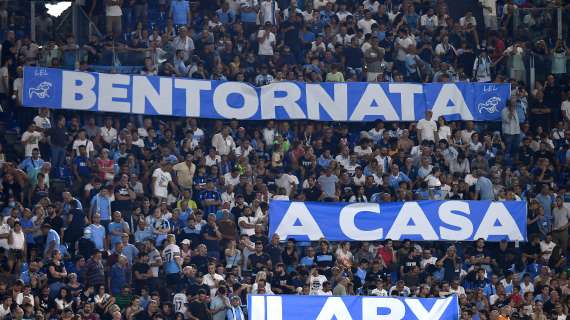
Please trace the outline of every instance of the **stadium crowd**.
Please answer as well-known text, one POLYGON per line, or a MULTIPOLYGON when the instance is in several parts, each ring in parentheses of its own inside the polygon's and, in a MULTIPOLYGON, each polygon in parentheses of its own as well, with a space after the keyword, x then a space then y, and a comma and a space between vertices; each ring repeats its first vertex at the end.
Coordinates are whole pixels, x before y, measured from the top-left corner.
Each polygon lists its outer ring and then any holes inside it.
MULTIPOLYGON (((445 1, 355 0, 250 0, 204 1, 90 0, 83 8, 107 36, 77 43, 72 35, 61 39, 54 31, 55 21, 44 12, 37 19, 37 43, 28 34, 13 32, 9 7, 0 2, 0 25, 3 35, 0 75, 1 133, 0 144, 0 319, 181 319, 246 320, 246 294, 355 295, 442 297, 458 294, 462 319, 567 319, 570 309, 568 238, 570 211, 570 79, 567 70, 569 51, 564 40, 549 32, 553 19, 540 9, 558 7, 569 10, 567 0, 482 0, 483 22, 469 12, 457 20, 448 15, 445 1), (512 83, 511 98, 498 123, 448 122, 429 113, 415 123, 340 123, 285 121, 252 122, 56 111, 22 108, 22 66, 32 65, 93 70, 114 49, 144 54, 141 74, 250 82, 258 86, 277 81, 455 82, 466 81, 512 83), (268 235, 268 203, 273 199, 310 201, 383 202, 436 199, 511 200, 528 202, 528 243, 391 241, 342 243, 281 241, 276 235, 268 235), (531 88, 527 71, 529 55, 536 55, 536 81, 531 88), (517 31, 512 26, 516 7, 529 9, 517 31)), ((111 72, 122 72, 116 62, 111 72)))

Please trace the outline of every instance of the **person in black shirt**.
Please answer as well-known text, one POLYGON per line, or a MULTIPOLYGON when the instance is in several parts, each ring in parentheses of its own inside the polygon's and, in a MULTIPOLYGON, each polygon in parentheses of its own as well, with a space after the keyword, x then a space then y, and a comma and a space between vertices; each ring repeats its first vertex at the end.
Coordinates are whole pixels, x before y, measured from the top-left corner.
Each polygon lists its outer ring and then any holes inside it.
POLYGON ((193 301, 189 304, 189 310, 192 316, 196 319, 209 319, 208 306, 206 291, 202 289, 200 289, 198 293, 198 299, 193 301))
POLYGON ((148 255, 144 252, 140 252, 137 257, 137 261, 133 264, 132 268, 133 280, 133 285, 137 294, 147 283, 148 279, 152 278, 152 272, 148 263, 148 255))
POLYGON ((48 208, 47 212, 48 216, 45 220, 44 222, 50 224, 52 229, 56 231, 60 236, 64 233, 62 233, 64 225, 64 221, 59 211, 52 205, 51 204, 48 208))
POLYGON ((206 246, 209 257, 216 257, 218 260, 220 257, 220 240, 223 238, 216 224, 216 215, 213 213, 209 214, 207 219, 208 223, 202 227, 201 232, 201 237, 204 239, 203 242, 206 246))
POLYGON ((263 252, 263 244, 260 240, 255 243, 255 253, 248 257, 248 269, 251 269, 255 273, 261 270, 265 267, 270 269, 272 264, 271 258, 268 254, 263 252))
POLYGON ((522 260, 525 265, 533 264, 533 263, 537 262, 537 260, 541 255, 540 240, 539 236, 535 234, 536 235, 532 235, 531 242, 527 243, 522 253, 522 260))
POLYGON ((381 264, 379 260, 373 260, 371 269, 367 271, 365 279, 365 282, 382 281, 383 281, 387 280, 389 275, 390 275, 390 271, 389 270, 385 268, 383 264, 381 264))
POLYGON ((265 251, 270 257, 271 261, 276 264, 278 263, 282 263, 282 255, 283 249, 280 243, 279 235, 275 234, 274 234, 269 245, 266 246, 265 251))
POLYGON ((77 208, 77 201, 73 201, 69 203, 70 209, 69 214, 72 218, 71 222, 67 228, 64 233, 64 238, 65 242, 70 244, 69 248, 72 248, 72 253, 75 249, 75 242, 79 240, 82 236, 84 232, 85 222, 85 212, 81 209, 77 208))
POLYGON ((203 291, 207 296, 210 291, 210 287, 206 284, 204 283, 203 278, 204 277, 196 277, 195 282, 188 286, 189 295, 194 296, 198 295, 200 293, 199 292, 203 291))
POLYGON ((137 313, 134 317, 135 320, 151 320, 159 311, 159 302, 155 300, 150 300, 146 310, 137 313))
POLYGON ((362 73, 364 55, 358 43, 358 38, 357 40, 355 36, 351 38, 351 43, 350 47, 346 47, 344 50, 344 63, 348 70, 354 71, 358 73, 362 73))
POLYGON ((266 246, 269 242, 269 240, 267 236, 263 233, 263 229, 261 224, 256 224, 255 228, 255 232, 254 235, 250 236, 250 240, 254 243, 258 242, 258 241, 262 243, 262 245, 266 246))
POLYGON ((275 272, 271 280, 272 290, 273 291, 278 294, 290 294, 294 292, 295 288, 290 282, 291 278, 287 272, 285 271, 285 267, 283 263, 278 263, 275 268, 275 272))
POLYGON ((307 178, 308 187, 303 189, 303 194, 305 195, 305 199, 308 201, 316 201, 320 199, 321 199, 323 193, 322 192, 320 188, 317 184, 317 182, 315 176, 311 176, 307 178))
POLYGON ((451 245, 447 250, 443 258, 437 261, 437 266, 444 267, 444 281, 452 281, 458 279, 461 268, 461 259, 457 255, 455 246, 451 245))
POLYGON ((400 270, 400 275, 403 277, 407 274, 411 272, 413 268, 420 265, 420 260, 417 249, 414 247, 412 247, 408 255, 401 261, 400 270))

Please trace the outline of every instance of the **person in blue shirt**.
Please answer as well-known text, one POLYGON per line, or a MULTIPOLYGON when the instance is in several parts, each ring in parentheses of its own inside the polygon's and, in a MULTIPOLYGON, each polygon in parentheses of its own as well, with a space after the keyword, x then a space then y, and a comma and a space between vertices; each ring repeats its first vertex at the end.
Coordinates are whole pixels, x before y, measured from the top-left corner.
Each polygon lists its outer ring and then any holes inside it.
POLYGON ((220 193, 216 190, 212 179, 208 179, 206 185, 206 189, 201 192, 199 196, 199 199, 205 214, 206 215, 212 213, 217 213, 218 208, 221 204, 221 197, 220 193))
POLYGON ((130 280, 130 269, 128 266, 128 261, 127 257, 121 254, 118 258, 117 262, 111 267, 111 273, 110 280, 111 294, 116 295, 120 293, 122 288, 129 285, 130 280))
POLYGON ((78 146, 79 154, 73 161, 73 172, 75 179, 81 183, 86 182, 91 175, 92 171, 91 167, 92 165, 91 161, 88 156, 85 145, 78 146))
POLYGON ((176 243, 176 238, 174 234, 169 234, 166 239, 166 244, 164 249, 162 253, 164 263, 164 269, 166 276, 167 283, 170 285, 175 285, 179 279, 179 275, 181 271, 181 252, 180 248, 176 243))
POLYGON ((44 250, 44 256, 51 256, 52 254, 55 250, 59 250, 61 246, 61 240, 59 235, 56 231, 52 229, 50 224, 46 223, 41 226, 42 234, 47 237, 46 238, 44 250))
POLYGON ((24 230, 26 242, 28 246, 34 245, 35 243, 33 231, 34 225, 34 223, 32 219, 33 217, 32 211, 28 209, 27 209, 23 211, 23 215, 20 221, 23 230, 24 230))
POLYGON ((230 307, 227 309, 226 314, 226 319, 229 320, 245 320, 245 317, 242 309, 241 308, 241 300, 239 296, 232 296, 230 300, 230 307))
POLYGON ((484 176, 481 169, 475 171, 473 175, 477 180, 475 185, 475 189, 477 194, 475 199, 484 200, 495 200, 493 184, 490 179, 484 176))
POLYGON ((108 234, 110 235, 111 243, 111 247, 114 247, 117 242, 122 242, 122 237, 124 233, 129 233, 130 229, 128 223, 123 220, 121 212, 115 211, 113 214, 113 220, 108 226, 108 234))
POLYGON ((176 28, 189 25, 191 17, 190 6, 188 1, 184 0, 175 0, 171 2, 169 15, 173 22, 176 28))
POLYGON ((45 163, 43 159, 40 158, 40 152, 38 148, 34 148, 32 151, 32 156, 27 158, 19 165, 19 169, 24 170, 28 176, 29 177, 34 181, 37 174, 41 169, 44 163, 45 163))
POLYGON ((234 22, 235 20, 235 14, 229 7, 228 1, 224 1, 220 9, 216 10, 216 15, 218 16, 219 20, 222 24, 230 24, 234 22))
POLYGON ((99 213, 95 213, 92 218, 92 224, 87 227, 91 232, 91 240, 95 245, 96 250, 102 250, 106 249, 105 238, 106 232, 105 228, 101 223, 101 217, 99 213))
POLYGON ((127 260, 128 260, 129 266, 132 266, 135 260, 135 258, 139 253, 139 251, 137 247, 129 242, 129 236, 127 233, 123 233, 122 237, 121 235, 121 240, 123 244, 123 249, 121 253, 126 256, 127 260))
POLYGON ((399 166, 395 164, 392 164, 389 179, 389 184, 393 189, 397 190, 400 188, 400 184, 401 182, 405 182, 410 183, 411 181, 409 177, 404 173, 399 170, 399 166))
POLYGON ((103 188, 90 200, 90 216, 93 217, 96 213, 99 214, 101 220, 103 225, 109 225, 111 218, 111 207, 110 192, 108 188, 103 188))

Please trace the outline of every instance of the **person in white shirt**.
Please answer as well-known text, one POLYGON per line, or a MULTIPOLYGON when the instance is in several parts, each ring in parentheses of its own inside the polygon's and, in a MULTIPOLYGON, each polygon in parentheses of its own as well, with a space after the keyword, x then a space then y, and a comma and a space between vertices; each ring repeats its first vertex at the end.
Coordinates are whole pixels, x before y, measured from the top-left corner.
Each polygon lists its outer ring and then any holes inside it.
POLYGON ((330 3, 334 5, 336 2, 336 0, 313 0, 313 9, 316 10, 320 10, 325 8, 328 3, 330 3))
POLYGON ((396 60, 401 63, 404 63, 405 59, 406 59, 407 51, 410 46, 415 46, 416 42, 414 38, 409 34, 407 28, 400 28, 399 32, 399 36, 395 39, 395 48, 397 51, 396 56, 396 60))
POLYGON ((239 169, 235 168, 234 168, 231 170, 232 171, 225 174, 224 175, 224 183, 226 186, 230 185, 235 186, 239 184, 240 182, 240 178, 239 169))
MULTIPOLYGON (((188 301, 186 292, 179 292, 181 293, 176 293, 173 297, 172 302, 174 310, 175 313, 179 313, 186 314, 188 301)), ((190 268, 192 267, 188 266, 184 268, 187 269, 185 268, 190 268)))
POLYGON ((24 144, 25 148, 25 157, 31 157, 33 149, 39 148, 39 143, 43 136, 43 135, 38 129, 35 124, 36 123, 31 123, 28 128, 22 135, 21 140, 22 144, 24 144))
POLYGON ((12 300, 12 296, 10 294, 6 294, 3 299, 2 303, 0 305, 0 319, 4 319, 5 317, 11 313, 11 306, 13 302, 12 300))
POLYGON ((433 8, 429 8, 426 14, 422 15, 420 19, 420 25, 427 28, 436 28, 438 25, 438 19, 437 15, 434 14, 434 12, 433 8))
POLYGON ((497 1, 495 0, 479 0, 483 8, 483 16, 484 22, 486 29, 495 30, 497 29, 497 1))
POLYGON ((92 142, 86 137, 86 133, 85 129, 81 129, 78 133, 77 139, 75 139, 73 143, 72 148, 76 153, 79 157, 80 153, 79 150, 79 146, 85 146, 87 154, 90 158, 94 156, 94 147, 92 142))
POLYGON ((252 216, 252 211, 251 207, 245 207, 243 211, 242 216, 238 218, 238 225, 240 229, 240 234, 243 235, 251 236, 255 234, 255 227, 257 223, 258 219, 252 216))
POLYGON ((381 280, 377 280, 376 283, 376 288, 373 289, 370 293, 371 296, 388 296, 388 292, 384 289, 384 282, 381 280))
POLYGON ((268 23, 271 25, 276 23, 276 17, 280 10, 278 5, 278 1, 268 0, 263 0, 259 5, 259 13, 258 17, 259 21, 258 21, 260 25, 265 25, 268 23))
POLYGON ((118 133, 116 129, 112 126, 113 122, 114 121, 110 118, 105 119, 105 124, 100 130, 101 138, 106 142, 104 143, 110 144, 117 139, 117 135, 118 133))
POLYGON ((257 36, 257 40, 259 45, 258 48, 258 55, 263 56, 272 56, 274 53, 274 47, 276 43, 276 39, 275 35, 272 31, 272 25, 270 22, 266 22, 263 29, 258 31, 257 36))
POLYGON ((427 110, 425 114, 425 118, 419 120, 417 125, 418 135, 418 139, 420 142, 424 140, 434 141, 438 130, 436 121, 432 119, 433 112, 431 110, 427 110))
POLYGON ((229 127, 224 127, 221 132, 215 134, 212 138, 212 145, 221 156, 230 154, 235 148, 235 143, 231 135, 229 135, 229 127))
POLYGON ((33 120, 37 127, 41 129, 42 130, 46 130, 52 128, 51 123, 49 117, 49 109, 45 108, 40 108, 39 113, 33 120))
POLYGON ((122 10, 121 8, 123 4, 123 0, 106 0, 106 30, 108 36, 112 36, 116 38, 121 36, 122 31, 122 10))
POLYGON ((16 303, 21 306, 25 302, 26 304, 30 304, 33 307, 35 303, 34 295, 31 292, 31 287, 29 286, 24 286, 22 292, 18 293, 17 297, 16 298, 16 303))
POLYGON ((248 158, 250 154, 254 151, 252 146, 250 145, 250 141, 246 139, 243 139, 240 144, 235 150, 235 156, 238 157, 242 157, 248 158))
POLYGON ((294 175, 293 175, 286 173, 280 173, 275 180, 275 185, 280 188, 284 188, 286 192, 286 196, 290 194, 293 187, 294 186, 298 186, 299 182, 298 178, 294 175))
POLYGON ((373 24, 377 24, 377 20, 372 19, 372 15, 370 11, 367 10, 363 19, 359 20, 357 24, 358 28, 362 30, 364 34, 364 35, 368 34, 372 32, 372 28, 371 30, 373 24))
POLYGON ((423 256, 420 262, 420 266, 423 271, 428 265, 433 265, 435 266, 438 259, 436 257, 432 256, 431 250, 427 249, 424 249, 423 252, 423 256))
POLYGON ((188 33, 186 27, 180 27, 178 36, 174 38, 173 42, 173 46, 175 50, 182 50, 184 54, 183 57, 185 62, 186 61, 187 61, 191 55, 195 47, 193 40, 187 33, 188 33))
POLYGON ((459 281, 455 280, 451 282, 451 283, 449 292, 452 293, 456 294, 458 296, 465 295, 465 288, 459 285, 459 281))
POLYGON ((311 273, 309 277, 307 279, 307 284, 308 284, 310 288, 309 295, 318 295, 320 291, 321 292, 323 288, 323 284, 329 280, 323 275, 319 274, 317 267, 316 266, 311 269, 311 273))
POLYGON ((535 289, 534 286, 533 282, 531 281, 530 274, 526 273, 525 274, 523 277, 523 280, 519 285, 521 289, 521 292, 523 295, 528 292, 534 292, 535 289))
POLYGON ((176 186, 173 182, 170 172, 172 169, 171 163, 167 162, 171 159, 163 159, 160 164, 160 167, 154 170, 152 177, 153 195, 158 198, 166 199, 168 196, 168 186, 172 187, 172 189, 176 190, 176 186))
POLYGON ((205 165, 208 167, 210 167, 214 165, 218 165, 221 161, 221 156, 217 154, 216 150, 213 148, 212 147, 209 151, 209 152, 205 157, 205 165))
POLYGON ((273 144, 275 137, 276 131, 274 127, 274 122, 275 121, 271 120, 267 123, 267 126, 263 129, 262 133, 263 139, 266 145, 269 146, 273 146, 273 144))
POLYGON ((471 11, 467 11, 465 15, 459 19, 459 23, 462 27, 466 27, 469 23, 470 24, 474 27, 476 27, 477 23, 476 18, 473 16, 471 11))
POLYGON ((348 16, 353 16, 351 15, 353 14, 346 10, 346 4, 344 3, 340 3, 339 5, 339 9, 336 13, 337 17, 338 17, 340 22, 344 22, 348 16))
POLYGON ((491 68, 493 65, 491 60, 487 53, 487 49, 481 49, 479 56, 475 59, 473 67, 473 77, 479 82, 491 82, 491 68))
POLYGON ((207 274, 203 276, 203 283, 209 286, 210 288, 210 296, 213 297, 215 296, 219 285, 219 282, 224 280, 223 276, 215 272, 216 270, 216 264, 214 263, 209 263, 207 269, 208 269, 208 273, 207 274))
POLYGON ((552 241, 552 236, 551 234, 547 234, 546 239, 541 241, 540 244, 541 254, 543 259, 548 262, 552 254, 552 252, 555 246, 556 246, 556 242, 552 241))
POLYGON ((566 96, 566 100, 562 102, 561 108, 564 118, 566 121, 570 121, 570 90, 568 90, 566 96))

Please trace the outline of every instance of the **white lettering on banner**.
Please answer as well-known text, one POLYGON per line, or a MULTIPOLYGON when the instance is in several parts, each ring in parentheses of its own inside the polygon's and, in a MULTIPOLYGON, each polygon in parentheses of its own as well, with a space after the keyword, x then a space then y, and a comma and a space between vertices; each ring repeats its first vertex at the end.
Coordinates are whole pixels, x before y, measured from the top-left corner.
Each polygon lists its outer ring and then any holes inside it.
POLYGON ((202 80, 175 79, 175 88, 185 90, 185 104, 186 116, 191 117, 200 117, 201 98, 200 91, 211 90, 211 82, 202 80))
POLYGON ((294 235, 305 235, 312 241, 316 241, 324 237, 324 236, 321 230, 311 214, 305 204, 301 202, 292 202, 275 232, 275 233, 279 235, 281 239, 285 239, 289 236, 294 235))
MULTIPOLYGON (((482 99, 462 95, 469 92, 480 93, 491 89, 475 87, 471 84, 433 84, 395 83, 389 84, 363 83, 353 87, 350 83, 320 84, 312 83, 279 82, 260 88, 256 88, 246 83, 238 82, 219 82, 163 77, 155 81, 155 77, 131 76, 116 74, 90 73, 49 69, 36 69, 35 74, 53 85, 54 90, 61 90, 61 102, 51 101, 49 107, 78 110, 109 111, 127 113, 140 113, 172 115, 174 109, 186 116, 203 116, 215 118, 227 118, 250 119, 257 115, 261 115, 255 119, 266 119, 275 118, 277 108, 283 108, 287 119, 301 119, 343 121, 360 121, 380 118, 390 121, 414 121, 423 116, 416 113, 425 108, 433 110, 434 117, 458 115, 462 120, 474 120, 474 115, 469 108, 477 109, 476 103, 482 99), (430 105, 422 106, 426 94, 430 94, 430 105), (233 95, 240 96, 237 100, 229 97, 233 95), (363 90, 361 95, 351 94, 363 90), (208 99, 201 100, 201 93, 208 99), (154 110, 144 107, 150 104, 154 110), (210 112, 209 108, 214 109, 218 113, 210 112)), ((507 99, 501 96, 507 91, 498 85, 490 85, 494 87, 490 98, 497 102, 493 106, 500 110, 498 103, 507 99)), ((44 96, 35 95, 26 99, 26 106, 40 105, 44 96)), ((24 84, 28 90, 35 88, 39 83, 25 79, 24 84)))
POLYGON ((362 300, 362 320, 396 320, 403 319, 406 313, 405 305, 400 300, 393 298, 373 298, 364 297, 362 300), (378 315, 378 309, 387 309, 391 311, 386 314, 378 315))
POLYGON ((353 240, 358 241, 374 241, 383 238, 383 229, 379 228, 372 230, 362 230, 356 227, 355 220, 356 215, 362 212, 380 214, 380 205, 373 203, 354 203, 346 206, 340 211, 339 224, 341 229, 344 234, 353 240))
POLYGON ((458 227, 458 230, 451 229, 443 226, 440 227, 440 235, 443 239, 460 241, 465 240, 473 233, 473 226, 471 222, 467 217, 454 213, 454 211, 470 214, 470 209, 468 203, 460 201, 446 201, 441 204, 439 208, 439 215, 442 221, 447 224, 458 227))
POLYGON ((503 203, 497 202, 492 202, 487 211, 474 237, 475 240, 481 238, 486 239, 492 235, 508 235, 509 241, 524 241, 524 238, 521 232, 513 218, 503 203))
POLYGON ((295 83, 287 82, 279 82, 275 83, 272 83, 265 86, 261 87, 261 95, 260 99, 261 109, 261 115, 262 119, 275 119, 276 111, 276 107, 282 107, 287 112, 289 119, 303 119, 307 118, 297 101, 301 98, 301 90, 295 83), (281 97, 276 97, 275 94, 277 92, 287 93, 281 97))
POLYGON ((436 119, 440 116, 444 116, 456 114, 460 115, 462 120, 473 120, 473 116, 468 107, 462 94, 457 85, 453 84, 443 84, 439 93, 433 106, 432 105, 433 118, 436 119), (452 106, 447 106, 450 101, 452 102, 452 106))
POLYGON ((256 90, 251 86, 247 84, 238 82, 224 82, 217 86, 214 91, 213 100, 214 107, 218 114, 223 117, 229 119, 235 118, 238 119, 248 119, 255 115, 258 109, 258 98, 256 90), (236 94, 242 96, 243 100, 243 105, 240 107, 233 107, 228 104, 228 97, 232 94, 236 94))
POLYGON ((265 300, 266 300, 264 296, 251 296, 250 307, 249 307, 251 311, 250 320, 266 320, 265 313, 265 300))
POLYGON ((429 311, 424 307, 420 300, 416 299, 404 299, 409 308, 415 314, 418 319, 441 319, 444 313, 448 307, 452 300, 450 297, 445 299, 438 299, 429 311))
MULTIPOLYGON (((435 320, 442 319, 454 298, 450 297, 443 299, 437 299, 428 311, 420 299, 410 298, 401 299, 386 297, 361 297, 361 320, 399 320, 404 319, 406 315, 411 316, 410 311, 418 319, 430 319, 435 320)), ((282 320, 284 315, 283 312, 283 296, 251 296, 250 305, 249 307, 251 311, 250 320, 282 320)), ((347 307, 342 297, 322 297, 322 299, 326 299, 319 312, 315 320, 331 320, 333 319, 352 320, 353 318, 348 307, 354 312, 358 304, 352 303, 347 307)), ((291 316, 285 318, 289 320, 291 316)))
MULTIPOLYGON (((445 226, 440 226, 438 235, 423 210, 417 202, 404 202, 384 238, 384 228, 378 228, 371 230, 360 230, 355 223, 355 218, 360 213, 380 215, 381 205, 369 203, 357 203, 345 205, 339 212, 338 223, 342 233, 348 238, 355 241, 372 241, 388 238, 398 240, 411 235, 419 235, 425 241, 442 240, 452 240, 456 241, 482 238, 486 240, 491 236, 507 235, 511 241, 523 241, 524 237, 515 220, 503 203, 493 201, 485 213, 480 225, 474 226, 472 221, 466 215, 471 215, 469 203, 461 201, 445 201, 438 207, 437 216, 445 226), (475 236, 473 234, 476 226, 475 236)), ((324 237, 322 230, 305 204, 301 202, 291 202, 275 231, 283 240, 291 236, 305 236, 312 242, 324 237)))
POLYGON ((321 310, 321 311, 315 320, 328 320, 337 319, 348 320, 352 320, 351 315, 346 306, 340 297, 329 297, 326 301, 321 310))
POLYGON ((99 99, 98 104, 98 110, 102 111, 128 113, 131 111, 131 103, 128 101, 116 101, 113 99, 122 99, 124 100, 128 98, 128 87, 131 83, 131 78, 129 75, 111 74, 99 74, 99 78, 98 95, 99 99), (124 87, 115 86, 120 85, 124 87))
POLYGON ((320 111, 321 107, 330 116, 332 121, 347 121, 347 107, 348 103, 347 94, 347 84, 343 83, 341 84, 333 84, 334 98, 330 96, 322 86, 318 84, 306 84, 306 102, 308 117, 308 119, 317 120, 321 120, 320 111))
POLYGON ((267 296, 267 302, 266 309, 270 315, 271 316, 267 318, 269 319, 274 320, 282 320, 283 315, 282 306, 282 297, 280 296, 267 296))
POLYGON ((95 106, 97 100, 97 96, 93 89, 95 88, 96 80, 92 74, 69 71, 62 71, 62 81, 61 85, 62 89, 62 109, 83 110, 88 110, 95 106))
POLYGON ((425 240, 438 239, 438 236, 421 208, 417 202, 404 202, 391 228, 386 237, 390 239, 399 239, 403 235, 420 235, 425 240), (413 224, 409 225, 411 221, 413 224))
POLYGON ((350 118, 350 121, 362 121, 367 116, 383 116, 385 121, 400 121, 399 117, 392 104, 379 84, 368 84, 353 113, 350 118))
POLYGON ((133 113, 146 114, 145 110, 146 100, 151 105, 158 115, 172 115, 172 78, 158 77, 152 77, 159 80, 159 86, 158 91, 149 80, 150 78, 142 76, 133 76, 133 87, 137 87, 137 90, 133 92, 133 113))
POLYGON ((421 84, 403 83, 395 83, 389 85, 389 91, 392 93, 399 93, 401 98, 400 97, 401 113, 401 121, 416 121, 415 108, 415 94, 419 94, 423 93, 423 87, 421 84))

